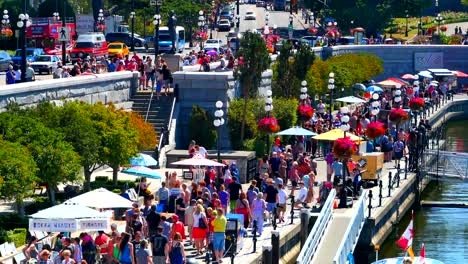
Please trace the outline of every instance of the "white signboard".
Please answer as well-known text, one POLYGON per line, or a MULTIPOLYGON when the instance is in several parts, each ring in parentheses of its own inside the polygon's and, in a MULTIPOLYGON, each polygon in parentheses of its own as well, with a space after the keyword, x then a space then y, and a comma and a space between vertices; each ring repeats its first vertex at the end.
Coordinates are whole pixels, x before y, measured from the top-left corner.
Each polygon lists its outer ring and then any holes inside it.
POLYGON ((58 41, 70 41, 70 28, 66 27, 58 27, 57 30, 58 37, 58 41))
POLYGON ((76 32, 78 35, 81 34, 91 32, 95 31, 94 30, 94 20, 93 15, 86 15, 80 14, 76 16, 76 32))
POLYGON ((421 71, 426 70, 432 68, 443 68, 443 52, 415 52, 414 55, 414 70, 417 71, 421 71))
POLYGON ((54 232, 73 232, 78 231, 78 224, 76 220, 72 219, 62 219, 58 220, 44 219, 30 219, 29 224, 29 230, 41 231, 54 232))

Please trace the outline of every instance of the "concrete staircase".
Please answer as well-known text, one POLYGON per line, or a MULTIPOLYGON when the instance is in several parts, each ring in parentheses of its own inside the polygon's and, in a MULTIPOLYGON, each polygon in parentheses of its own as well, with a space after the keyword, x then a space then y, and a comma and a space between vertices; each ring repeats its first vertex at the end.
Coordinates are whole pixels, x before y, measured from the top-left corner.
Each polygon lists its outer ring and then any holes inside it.
MULTIPOLYGON (((172 93, 169 93, 167 96, 161 95, 158 101, 156 94, 154 94, 148 115, 147 121, 154 126, 159 141, 161 133, 163 128, 167 129, 171 112, 172 105, 174 97, 172 93)), ((133 102, 132 110, 140 114, 144 118, 145 118, 150 100, 151 96, 151 93, 146 91, 140 91, 131 97, 131 99, 133 102)))

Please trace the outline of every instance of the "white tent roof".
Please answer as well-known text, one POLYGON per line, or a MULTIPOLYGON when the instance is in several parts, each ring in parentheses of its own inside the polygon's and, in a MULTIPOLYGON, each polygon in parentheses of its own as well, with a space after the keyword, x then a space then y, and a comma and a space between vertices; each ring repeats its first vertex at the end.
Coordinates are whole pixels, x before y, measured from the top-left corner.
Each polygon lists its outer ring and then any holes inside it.
POLYGON ((101 209, 108 208, 132 208, 132 203, 130 200, 126 199, 119 195, 108 190, 104 188, 98 188, 100 189, 93 190, 77 196, 70 199, 69 202, 74 203, 93 208, 101 209))
POLYGON ((71 219, 92 218, 102 218, 106 216, 98 211, 83 205, 74 203, 68 203, 68 201, 63 204, 58 205, 39 211, 31 216, 31 218, 48 219, 71 219))

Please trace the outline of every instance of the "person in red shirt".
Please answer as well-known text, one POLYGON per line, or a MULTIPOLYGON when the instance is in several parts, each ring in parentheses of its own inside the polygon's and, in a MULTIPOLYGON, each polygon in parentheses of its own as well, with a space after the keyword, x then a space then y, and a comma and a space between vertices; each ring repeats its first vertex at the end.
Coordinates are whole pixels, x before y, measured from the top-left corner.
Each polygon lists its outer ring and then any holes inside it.
POLYGON ((132 60, 128 63, 126 68, 128 69, 126 70, 132 71, 132 72, 136 70, 137 69, 137 65, 135 61, 135 59, 130 59, 132 60))
POLYGON ((132 58, 131 59, 135 61, 137 63, 138 63, 142 60, 141 59, 137 54, 138 53, 134 52, 132 58))
MULTIPOLYGON (((109 237, 103 232, 105 231, 98 231, 98 234, 96 238, 95 237, 95 242, 96 246, 100 247, 104 245, 107 245, 109 241, 109 237)), ((105 254, 109 251, 108 250, 107 246, 100 248, 100 252, 101 254, 105 254)))
POLYGON ((170 233, 170 238, 168 239, 172 240, 173 239, 175 234, 177 233, 181 234, 182 238, 182 240, 184 240, 186 239, 185 230, 184 224, 180 221, 179 222, 179 218, 177 215, 173 215, 172 218, 173 222, 170 233))
POLYGON ((119 63, 116 69, 117 73, 119 71, 124 71, 125 70, 124 63, 123 61, 119 61, 119 63))

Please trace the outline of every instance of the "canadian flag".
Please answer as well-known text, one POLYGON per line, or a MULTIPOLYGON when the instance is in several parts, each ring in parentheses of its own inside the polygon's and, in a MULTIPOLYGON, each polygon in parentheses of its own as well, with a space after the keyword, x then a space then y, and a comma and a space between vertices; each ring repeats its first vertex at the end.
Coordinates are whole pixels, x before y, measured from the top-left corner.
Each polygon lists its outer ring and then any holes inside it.
POLYGON ((425 246, 423 242, 422 245, 420 253, 419 262, 418 264, 425 264, 425 246))
POLYGON ((413 227, 413 223, 414 215, 412 211, 411 221, 404 232, 400 238, 397 242, 397 245, 406 251, 412 244, 413 237, 414 235, 413 227))

